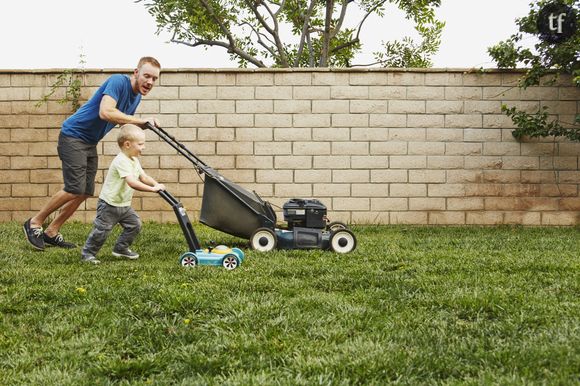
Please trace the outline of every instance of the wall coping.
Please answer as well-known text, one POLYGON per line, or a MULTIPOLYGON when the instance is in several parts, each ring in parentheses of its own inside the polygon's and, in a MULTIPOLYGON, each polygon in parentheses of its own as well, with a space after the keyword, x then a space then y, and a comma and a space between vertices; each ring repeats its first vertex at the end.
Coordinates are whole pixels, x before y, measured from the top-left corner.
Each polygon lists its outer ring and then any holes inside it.
MULTIPOLYGON (((250 69, 246 68, 163 68, 162 73, 186 73, 190 72, 203 73, 292 73, 315 72, 327 73, 334 72, 357 72, 361 73, 374 72, 384 72, 391 73, 395 72, 410 73, 478 73, 484 74, 495 73, 523 73, 528 70, 522 68, 514 69, 507 69, 489 68, 485 69, 475 68, 254 68, 250 69)), ((0 74, 43 74, 60 73, 71 68, 49 68, 47 69, 0 69, 0 74)), ((117 73, 132 72, 134 68, 107 68, 99 69, 89 68, 82 71, 86 73, 117 73)))

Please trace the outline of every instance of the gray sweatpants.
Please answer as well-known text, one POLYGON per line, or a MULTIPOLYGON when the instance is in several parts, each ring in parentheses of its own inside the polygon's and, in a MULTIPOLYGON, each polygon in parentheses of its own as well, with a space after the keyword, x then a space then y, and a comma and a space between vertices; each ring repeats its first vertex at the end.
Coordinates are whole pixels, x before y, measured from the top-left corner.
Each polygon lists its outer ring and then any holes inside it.
POLYGON ((82 250, 82 256, 84 257, 88 255, 95 256, 101 248, 115 225, 119 224, 123 227, 123 231, 117 240, 114 247, 114 251, 124 251, 131 245, 141 229, 142 224, 140 219, 136 212, 130 207, 117 207, 109 205, 99 198, 97 206, 97 214, 93 224, 93 227, 82 250))

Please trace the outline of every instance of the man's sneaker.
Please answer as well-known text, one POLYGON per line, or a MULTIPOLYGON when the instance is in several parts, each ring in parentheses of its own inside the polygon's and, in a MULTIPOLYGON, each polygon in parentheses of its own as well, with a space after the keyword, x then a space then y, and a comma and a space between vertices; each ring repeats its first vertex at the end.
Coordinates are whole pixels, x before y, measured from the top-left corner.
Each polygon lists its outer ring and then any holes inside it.
POLYGON ((88 263, 96 265, 96 264, 100 264, 100 261, 94 256, 90 255, 86 255, 81 257, 81 262, 88 263))
POLYGON ((120 257, 125 257, 132 260, 137 259, 138 259, 139 255, 138 253, 134 252, 129 249, 124 249, 126 250, 113 250, 112 252, 113 256, 120 257))
POLYGON ((33 228, 30 223, 32 219, 29 219, 24 223, 23 228, 24 232, 28 241, 32 246, 34 248, 38 250, 44 250, 45 246, 43 235, 43 231, 42 227, 37 227, 33 228))
POLYGON ((59 247, 69 249, 76 248, 76 245, 72 243, 65 241, 62 235, 59 233, 53 237, 48 236, 46 233, 43 233, 43 237, 45 245, 59 247))

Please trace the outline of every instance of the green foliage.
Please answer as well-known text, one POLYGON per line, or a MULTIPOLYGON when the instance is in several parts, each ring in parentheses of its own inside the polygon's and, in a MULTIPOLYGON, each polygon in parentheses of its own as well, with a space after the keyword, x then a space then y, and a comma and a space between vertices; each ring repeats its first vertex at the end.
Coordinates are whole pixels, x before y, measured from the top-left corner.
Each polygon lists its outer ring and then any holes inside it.
MULTIPOLYGON (((560 74, 571 75, 573 84, 580 88, 580 28, 576 30, 573 36, 563 42, 556 43, 540 40, 534 45, 534 49, 527 48, 520 46, 529 35, 539 36, 540 32, 537 26, 539 11, 553 0, 534 0, 530 5, 529 15, 515 20, 520 31, 507 39, 488 49, 489 54, 497 63, 499 68, 515 68, 521 64, 528 69, 519 81, 519 87, 526 88, 531 86, 551 84, 556 81, 560 74)), ((576 115, 574 122, 566 123, 561 122, 557 119, 549 118, 547 109, 543 108, 534 114, 530 114, 513 108, 504 108, 503 110, 512 120, 518 128, 514 131, 514 136, 521 138, 525 136, 537 137, 556 136, 562 136, 574 141, 580 140, 580 114, 576 115)), ((576 9, 577 25, 580 27, 580 3, 576 0, 560 0, 559 3, 568 5, 576 9)))
POLYGON ((47 103, 56 92, 63 87, 65 88, 65 95, 56 101, 60 104, 71 103, 71 112, 76 112, 80 107, 81 87, 82 89, 85 59, 84 55, 80 54, 79 64, 81 65, 76 69, 67 69, 58 75, 56 80, 50 87, 50 91, 46 94, 42 96, 41 100, 37 102, 36 106, 38 107, 44 103, 47 103))
MULTIPOLYGON (((580 293, 578 245, 580 234, 576 228, 482 227, 435 227, 367 226, 354 228, 359 244, 354 253, 343 256, 324 251, 279 251, 263 254, 248 250, 246 242, 194 224, 203 245, 208 240, 244 248, 248 258, 235 272, 203 265, 190 270, 179 266, 178 257, 187 247, 178 224, 146 223, 133 248, 142 255, 136 262, 115 258, 109 254, 120 229, 116 228, 99 255, 101 266, 80 264, 80 250, 48 249, 42 253, 33 251, 23 239, 21 224, 5 223, 0 227, 0 385, 144 385, 237 385, 474 384, 568 385, 577 383, 580 354, 580 293)), ((82 245, 91 225, 71 223, 62 228, 68 239, 82 245)))
POLYGON ((142 0, 136 0, 142 2, 157 22, 158 33, 167 29, 172 35, 172 42, 195 47, 219 46, 224 48, 243 68, 251 64, 257 67, 325 67, 329 66, 344 67, 351 66, 355 55, 362 50, 363 45, 359 38, 360 32, 370 15, 384 16, 387 4, 393 4, 405 12, 407 19, 412 20, 423 41, 419 45, 407 37, 401 42, 394 41, 385 44, 385 52, 375 53, 377 64, 392 66, 406 66, 425 67, 431 64, 429 58, 439 47, 441 32, 444 24, 434 18, 434 9, 440 5, 441 0, 361 0, 356 3, 350 0, 142 0), (344 25, 347 16, 356 6, 364 14, 356 26, 348 27, 344 25))

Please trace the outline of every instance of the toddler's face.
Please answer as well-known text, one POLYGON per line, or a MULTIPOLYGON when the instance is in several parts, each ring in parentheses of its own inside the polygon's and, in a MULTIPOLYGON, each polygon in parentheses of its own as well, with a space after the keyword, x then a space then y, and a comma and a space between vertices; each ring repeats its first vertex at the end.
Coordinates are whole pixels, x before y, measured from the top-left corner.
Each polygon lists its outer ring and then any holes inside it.
POLYGON ((125 146, 129 146, 127 148, 127 155, 131 157, 136 157, 140 156, 142 152, 145 148, 145 134, 143 133, 138 133, 136 136, 135 140, 125 142, 125 146))

